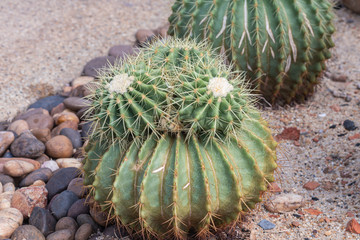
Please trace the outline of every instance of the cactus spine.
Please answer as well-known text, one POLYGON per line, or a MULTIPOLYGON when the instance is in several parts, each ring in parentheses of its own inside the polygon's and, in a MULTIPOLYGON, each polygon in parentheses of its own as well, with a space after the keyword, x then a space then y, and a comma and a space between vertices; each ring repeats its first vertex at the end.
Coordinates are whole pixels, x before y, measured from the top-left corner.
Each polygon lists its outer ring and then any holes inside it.
POLYGON ((197 43, 192 40, 176 40, 172 38, 156 42, 141 51, 138 56, 129 58, 105 71, 98 88, 91 98, 93 105, 90 118, 95 122, 95 131, 85 149, 86 155, 84 165, 84 184, 91 189, 91 195, 101 208, 130 229, 141 232, 147 236, 155 236, 161 238, 174 237, 182 239, 194 228, 200 236, 207 236, 211 230, 237 221, 243 213, 253 208, 261 199, 262 194, 267 188, 267 183, 275 180, 273 174, 276 167, 276 143, 273 139, 267 125, 253 105, 254 98, 245 87, 241 74, 235 74, 223 63, 224 59, 218 56, 203 43, 197 43))
POLYGON ((282 104, 289 103, 294 100, 301 101, 314 92, 314 86, 318 83, 317 79, 325 68, 325 60, 331 57, 329 49, 334 46, 331 36, 335 29, 332 23, 332 4, 327 0, 296 0, 292 1, 282 0, 261 1, 257 0, 216 0, 212 1, 200 0, 176 0, 172 8, 173 12, 169 19, 170 25, 169 34, 181 37, 190 36, 195 39, 200 40, 206 39, 217 49, 225 49, 228 59, 234 63, 238 69, 246 71, 249 77, 254 80, 256 87, 269 102, 282 104))

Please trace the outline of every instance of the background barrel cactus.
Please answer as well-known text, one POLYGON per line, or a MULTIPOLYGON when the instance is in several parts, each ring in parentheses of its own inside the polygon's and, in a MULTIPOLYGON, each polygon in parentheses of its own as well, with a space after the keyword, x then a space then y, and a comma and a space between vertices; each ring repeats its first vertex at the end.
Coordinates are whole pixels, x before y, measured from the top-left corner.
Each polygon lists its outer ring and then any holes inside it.
POLYGON ((214 228, 225 226, 240 219, 241 214, 252 208, 260 201, 268 183, 274 181, 273 173, 276 168, 276 143, 273 139, 267 125, 253 105, 254 97, 243 87, 244 83, 239 74, 234 74, 223 62, 223 58, 217 56, 203 43, 199 44, 191 40, 166 39, 154 43, 140 51, 139 55, 129 58, 107 70, 103 75, 99 87, 92 97, 93 105, 91 119, 95 120, 95 130, 85 149, 86 155, 84 166, 84 182, 91 190, 91 195, 100 207, 127 227, 136 231, 161 238, 167 237, 185 238, 190 231, 195 230, 199 236, 205 236, 214 228), (126 133, 132 128, 132 134, 126 133), (145 121, 143 113, 147 113, 145 121))
POLYGON ((172 8, 173 12, 169 19, 170 25, 169 34, 179 37, 185 37, 190 36, 195 39, 200 40, 206 39, 218 50, 224 49, 229 60, 234 62, 238 69, 246 71, 264 97, 272 103, 288 103, 294 100, 302 101, 314 91, 314 86, 318 83, 317 79, 325 68, 325 60, 331 57, 329 49, 334 46, 331 37, 334 31, 332 23, 332 4, 327 0, 299 0, 295 1, 281 0, 262 1, 254 0, 237 1, 233 0, 176 0, 172 8))

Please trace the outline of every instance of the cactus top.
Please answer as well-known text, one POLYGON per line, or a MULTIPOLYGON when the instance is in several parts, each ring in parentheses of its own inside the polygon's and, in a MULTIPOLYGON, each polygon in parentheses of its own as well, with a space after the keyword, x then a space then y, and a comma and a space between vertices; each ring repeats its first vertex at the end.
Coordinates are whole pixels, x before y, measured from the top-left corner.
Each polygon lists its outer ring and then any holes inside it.
POLYGON ((151 132, 160 135, 167 132, 184 132, 189 137, 193 134, 204 135, 209 138, 215 137, 222 140, 241 129, 241 124, 244 118, 248 118, 255 111, 252 105, 254 98, 250 96, 241 74, 235 73, 231 70, 231 66, 225 66, 224 57, 216 54, 204 42, 200 43, 189 39, 179 40, 170 38, 165 40, 156 42, 141 50, 137 56, 129 57, 106 70, 100 77, 100 83, 98 88, 90 98, 93 102, 92 112, 94 112, 91 120, 97 123, 99 137, 113 140, 118 139, 145 137, 151 132))

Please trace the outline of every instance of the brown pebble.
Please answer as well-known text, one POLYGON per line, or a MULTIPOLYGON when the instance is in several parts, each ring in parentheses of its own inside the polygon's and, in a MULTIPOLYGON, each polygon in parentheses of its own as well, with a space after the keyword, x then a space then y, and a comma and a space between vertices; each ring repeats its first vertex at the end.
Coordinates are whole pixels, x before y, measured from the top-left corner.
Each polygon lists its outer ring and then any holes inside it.
POLYGON ((91 224, 87 223, 86 223, 82 225, 81 225, 79 229, 77 231, 75 235, 75 240, 87 240, 91 234, 92 232, 92 228, 91 224))
POLYGON ((78 124, 76 122, 72 121, 66 121, 62 123, 56 127, 51 131, 51 136, 54 137, 60 134, 61 130, 64 128, 71 128, 75 130, 78 130, 78 124))
POLYGON ((34 136, 39 140, 44 143, 45 143, 49 140, 51 139, 51 132, 49 128, 42 128, 40 129, 32 129, 31 131, 34 136))
POLYGON ((314 190, 320 186, 320 183, 319 183, 315 181, 310 181, 303 185, 303 189, 304 188, 308 190, 314 190))
POLYGON ((8 128, 8 131, 13 131, 18 135, 19 135, 24 132, 28 130, 29 130, 29 126, 27 122, 24 120, 17 120, 13 122, 12 122, 8 128))
POLYGON ((61 103, 55 107, 51 110, 51 116, 53 116, 58 113, 60 113, 65 110, 65 106, 64 103, 61 103))
POLYGON ((51 157, 54 158, 68 158, 72 156, 73 152, 73 147, 71 141, 66 136, 60 135, 49 140, 46 144, 46 154, 51 157))
POLYGON ((50 130, 52 129, 54 125, 54 121, 52 117, 48 114, 35 114, 26 119, 27 124, 28 123, 30 131, 32 129, 47 128, 50 130))

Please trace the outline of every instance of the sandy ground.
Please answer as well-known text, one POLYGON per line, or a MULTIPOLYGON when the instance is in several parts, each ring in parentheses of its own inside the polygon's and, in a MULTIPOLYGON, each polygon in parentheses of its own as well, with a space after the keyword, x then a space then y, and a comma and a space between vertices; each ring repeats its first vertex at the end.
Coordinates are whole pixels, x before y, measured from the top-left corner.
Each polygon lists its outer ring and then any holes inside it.
MULTIPOLYGON (((360 77, 360 17, 345 9, 337 10, 336 26, 338 30, 334 38, 337 47, 333 50, 333 58, 328 63, 329 69, 323 78, 316 95, 305 104, 276 110, 264 109, 264 116, 269 122, 274 134, 279 134, 285 127, 297 127, 302 133, 299 141, 281 141, 279 148, 279 162, 281 166, 278 176, 279 184, 283 192, 291 192, 303 195, 307 203, 302 209, 284 214, 273 214, 264 209, 263 204, 259 205, 259 210, 251 213, 241 227, 247 233, 239 234, 239 239, 246 235, 246 239, 360 239, 359 235, 352 234, 345 232, 346 223, 353 218, 360 222, 360 145, 360 139, 349 140, 349 136, 360 133, 360 129, 349 132, 341 125, 347 119, 352 120, 360 127, 360 77), (257 224, 263 219, 267 219, 277 225, 273 230, 264 231, 257 224), (317 181, 322 185, 310 192, 302 187, 307 181, 317 181), (334 82, 330 78, 331 74, 341 74, 347 76, 347 81, 343 83, 334 82), (322 212, 319 216, 311 215, 302 210, 306 208, 318 209, 322 212), (291 226, 294 221, 299 223, 298 227, 291 226), (349 211, 355 216, 349 217, 349 211), (328 128, 334 124, 336 128, 328 128)), ((135 33, 138 28, 155 28, 165 23, 170 12, 168 0, 141 0, 73 1, 69 0, 55 1, 43 1, 27 0, 18 5, 18 1, 2 0, 0 4, 0 21, 3 25, 0 29, 0 121, 10 118, 40 97, 52 94, 81 73, 84 64, 92 58, 106 54, 111 45, 133 43, 135 33)), ((221 238, 230 238, 230 234, 222 233, 221 238)))
POLYGON ((37 99, 58 92, 62 87, 80 74, 85 63, 95 57, 106 55, 109 48, 117 44, 129 44, 135 41, 134 35, 138 28, 157 28, 167 21, 170 11, 170 0, 107 0, 103 1, 93 0, 81 0, 77 1, 69 0, 29 0, 23 1, 15 0, 0 0, 0 6, 0 121, 10 119, 37 99))

